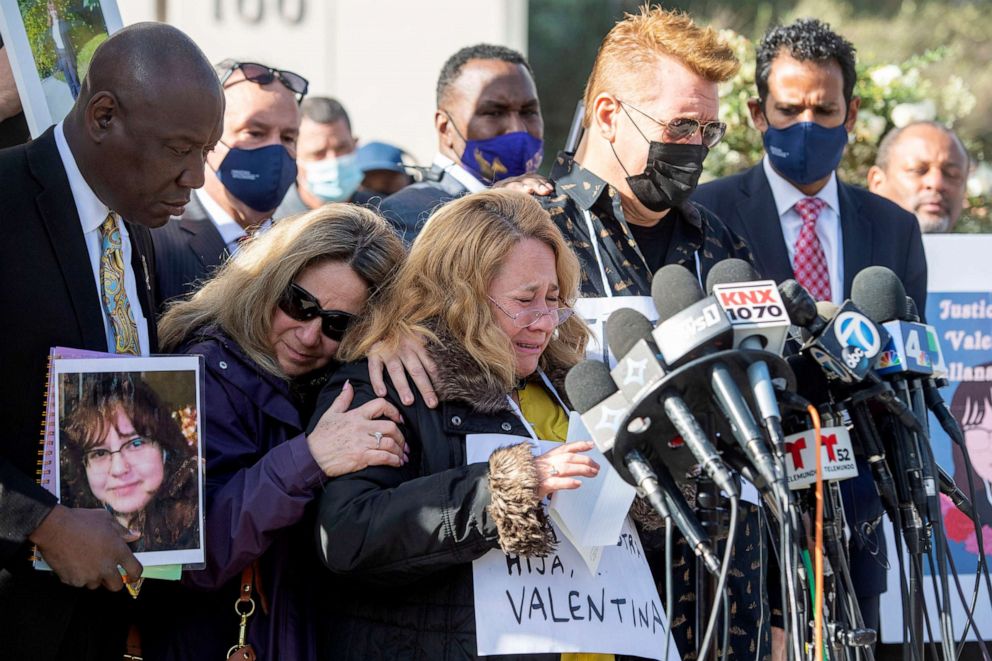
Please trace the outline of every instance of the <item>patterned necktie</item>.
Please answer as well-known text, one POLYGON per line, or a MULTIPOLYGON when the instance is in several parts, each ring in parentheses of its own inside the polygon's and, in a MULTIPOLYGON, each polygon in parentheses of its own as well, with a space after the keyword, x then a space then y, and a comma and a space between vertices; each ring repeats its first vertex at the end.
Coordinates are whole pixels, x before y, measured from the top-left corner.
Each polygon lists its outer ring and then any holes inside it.
POLYGON ((111 212, 100 226, 101 245, 100 274, 101 296, 104 308, 111 325, 115 341, 114 348, 115 353, 139 354, 139 345, 137 327, 125 290, 125 272, 121 236, 115 215, 111 212))
POLYGON ((826 203, 821 198, 807 198, 800 199, 794 206, 802 220, 802 226, 794 249, 793 269, 796 280, 818 301, 829 301, 832 297, 828 267, 825 255, 816 232, 816 224, 819 216, 826 203))

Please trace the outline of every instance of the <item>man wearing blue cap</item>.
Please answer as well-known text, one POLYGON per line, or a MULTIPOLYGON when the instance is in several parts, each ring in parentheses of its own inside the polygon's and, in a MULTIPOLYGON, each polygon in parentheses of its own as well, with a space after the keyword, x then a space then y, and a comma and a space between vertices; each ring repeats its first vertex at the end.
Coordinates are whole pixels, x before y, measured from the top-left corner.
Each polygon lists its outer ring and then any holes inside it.
POLYGON ((386 197, 395 193, 412 183, 412 179, 403 163, 404 151, 398 147, 384 142, 370 142, 359 147, 356 154, 357 165, 364 175, 359 189, 375 196, 386 197))

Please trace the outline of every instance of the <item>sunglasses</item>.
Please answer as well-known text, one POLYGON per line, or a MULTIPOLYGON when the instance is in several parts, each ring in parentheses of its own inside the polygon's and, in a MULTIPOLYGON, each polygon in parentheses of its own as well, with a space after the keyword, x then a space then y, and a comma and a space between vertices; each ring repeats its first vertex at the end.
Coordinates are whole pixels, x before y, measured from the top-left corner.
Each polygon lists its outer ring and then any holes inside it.
POLYGON ((236 70, 240 70, 246 80, 262 85, 267 85, 277 79, 287 88, 296 95, 299 102, 308 91, 308 81, 300 75, 293 72, 271 68, 257 63, 231 61, 220 79, 222 87, 236 70))
POLYGON ((353 314, 337 310, 326 310, 321 308, 317 299, 305 289, 294 283, 290 283, 280 299, 278 305, 283 312, 294 320, 303 322, 311 320, 319 316, 321 320, 321 329, 324 335, 333 341, 341 341, 345 332, 354 318, 353 314))
POLYGON ((697 132, 701 132, 702 144, 708 148, 712 148, 721 141, 726 133, 727 125, 721 121, 702 122, 691 118, 679 117, 666 121, 656 119, 626 102, 620 102, 622 107, 631 109, 664 128, 664 141, 672 143, 685 143, 692 139, 697 132))

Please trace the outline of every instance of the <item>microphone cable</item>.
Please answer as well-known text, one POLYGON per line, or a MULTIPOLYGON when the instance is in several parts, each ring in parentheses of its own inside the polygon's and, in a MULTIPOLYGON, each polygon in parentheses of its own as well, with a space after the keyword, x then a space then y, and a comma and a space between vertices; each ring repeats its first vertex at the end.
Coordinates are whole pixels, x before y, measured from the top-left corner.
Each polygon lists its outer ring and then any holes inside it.
POLYGON ((739 497, 729 497, 730 507, 730 518, 726 543, 716 589, 714 595, 713 604, 704 637, 696 657, 698 659, 705 659, 715 631, 716 622, 723 600, 720 595, 725 594, 727 578, 729 573, 730 563, 738 526, 739 497))
POLYGON ((823 626, 823 613, 824 597, 823 590, 824 578, 823 555, 823 477, 822 454, 822 438, 819 413, 811 404, 808 409, 809 416, 813 420, 815 435, 816 474, 815 493, 815 512, 814 573, 814 648, 816 661, 823 661, 824 655, 823 626))

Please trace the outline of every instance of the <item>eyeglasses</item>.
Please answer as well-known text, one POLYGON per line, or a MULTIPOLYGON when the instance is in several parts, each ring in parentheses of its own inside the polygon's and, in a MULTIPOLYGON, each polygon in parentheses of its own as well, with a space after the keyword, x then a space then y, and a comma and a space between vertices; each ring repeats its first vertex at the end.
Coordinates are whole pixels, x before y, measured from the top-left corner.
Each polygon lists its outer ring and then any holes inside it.
POLYGON ((967 445, 976 450, 986 450, 992 448, 992 430, 982 427, 970 427, 964 429, 967 445))
POLYGON ((538 322, 545 315, 550 316, 556 327, 561 325, 574 314, 574 309, 565 307, 545 309, 538 308, 525 310, 515 313, 510 313, 493 298, 489 296, 489 300, 493 302, 499 310, 512 320, 515 327, 520 328, 526 328, 538 322))
POLYGON ((111 451, 105 448, 97 448, 86 451, 83 456, 86 467, 98 470, 104 470, 110 467, 113 455, 120 454, 128 463, 145 460, 151 456, 158 447, 158 443, 153 440, 138 436, 128 441, 115 451, 111 451))
POLYGON ((278 305, 283 312, 296 321, 309 321, 318 316, 321 318, 321 328, 324 335, 335 341, 341 341, 345 332, 354 318, 353 314, 337 310, 326 310, 321 308, 317 299, 306 290, 295 283, 291 282, 280 299, 278 305))
POLYGON ((220 78, 220 84, 224 87, 226 82, 236 70, 240 70, 246 80, 262 85, 267 85, 277 79, 287 88, 296 95, 299 102, 308 91, 308 81, 300 75, 293 72, 271 68, 257 63, 230 61, 222 64, 227 66, 225 73, 220 78))
POLYGON ((625 109, 628 107, 664 128, 664 141, 672 143, 684 143, 692 139, 698 131, 701 131, 702 139, 702 144, 708 148, 714 147, 725 135, 727 128, 726 123, 718 121, 706 122, 701 122, 695 119, 682 117, 677 117, 666 122, 652 117, 646 113, 627 103, 620 101, 621 106, 625 109))

